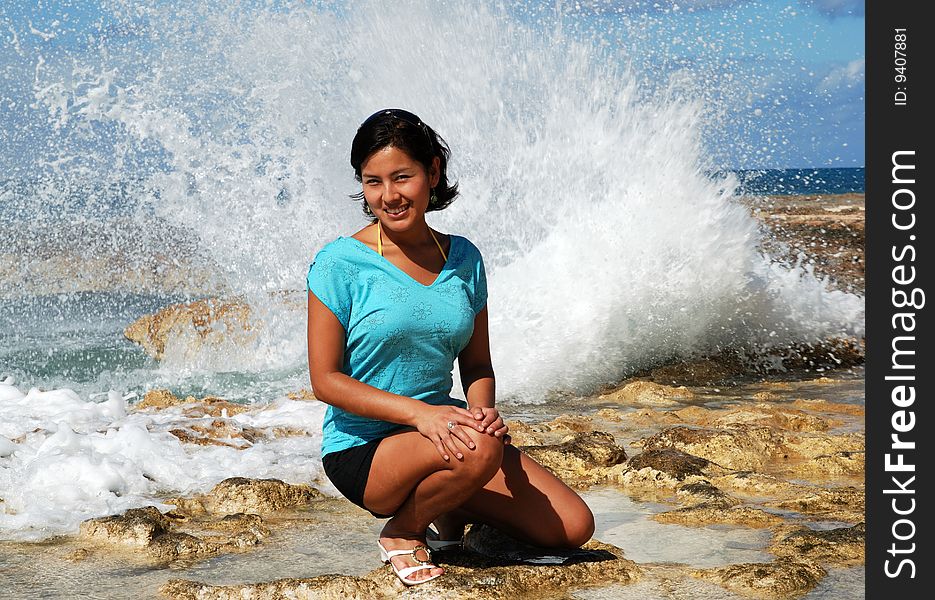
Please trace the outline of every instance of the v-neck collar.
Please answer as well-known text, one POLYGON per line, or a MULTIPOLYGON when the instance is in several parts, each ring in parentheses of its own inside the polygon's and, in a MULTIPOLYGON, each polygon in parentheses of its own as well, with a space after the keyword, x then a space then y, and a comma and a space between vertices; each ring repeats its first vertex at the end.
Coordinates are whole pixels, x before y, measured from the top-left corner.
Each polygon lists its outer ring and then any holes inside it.
POLYGON ((435 279, 428 285, 423 284, 410 275, 361 241, 353 237, 348 237, 340 236, 340 238, 349 240, 363 248, 382 264, 388 265, 392 269, 403 276, 414 284, 426 289, 430 289, 441 280, 442 276, 448 268, 454 255, 454 246, 457 236, 449 234, 450 243, 445 262, 442 267, 441 271, 437 274, 435 279))

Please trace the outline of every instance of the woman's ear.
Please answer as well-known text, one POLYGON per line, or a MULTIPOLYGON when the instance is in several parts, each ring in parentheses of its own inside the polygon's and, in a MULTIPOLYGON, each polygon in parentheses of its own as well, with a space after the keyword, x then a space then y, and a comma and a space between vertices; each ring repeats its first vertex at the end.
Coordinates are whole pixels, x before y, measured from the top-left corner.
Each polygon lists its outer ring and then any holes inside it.
POLYGON ((433 188, 437 186, 440 179, 440 158, 437 156, 435 156, 432 161, 432 162, 429 174, 430 186, 433 188))

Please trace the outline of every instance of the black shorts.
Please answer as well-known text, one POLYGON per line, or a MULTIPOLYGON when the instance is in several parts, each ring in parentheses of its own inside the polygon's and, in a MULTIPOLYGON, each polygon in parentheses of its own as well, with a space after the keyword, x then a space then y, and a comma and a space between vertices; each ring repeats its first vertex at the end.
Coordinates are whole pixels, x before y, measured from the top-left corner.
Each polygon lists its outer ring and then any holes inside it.
POLYGON ((383 438, 379 438, 360 445, 327 454, 321 458, 326 475, 339 491, 349 500, 356 505, 366 510, 378 518, 388 518, 392 516, 379 514, 369 510, 363 503, 363 498, 369 476, 370 470, 375 453, 383 438))

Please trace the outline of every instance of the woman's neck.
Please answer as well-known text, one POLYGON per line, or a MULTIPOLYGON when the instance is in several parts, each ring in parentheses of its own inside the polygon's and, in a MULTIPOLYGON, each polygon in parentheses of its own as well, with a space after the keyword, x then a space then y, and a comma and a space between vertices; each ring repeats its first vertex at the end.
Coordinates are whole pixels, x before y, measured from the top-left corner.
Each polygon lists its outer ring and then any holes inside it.
POLYGON ((426 246, 434 246, 435 242, 430 232, 428 224, 423 220, 420 225, 416 223, 413 227, 401 232, 394 231, 386 227, 380 227, 378 232, 382 232, 383 246, 396 246, 405 249, 414 249, 426 246))

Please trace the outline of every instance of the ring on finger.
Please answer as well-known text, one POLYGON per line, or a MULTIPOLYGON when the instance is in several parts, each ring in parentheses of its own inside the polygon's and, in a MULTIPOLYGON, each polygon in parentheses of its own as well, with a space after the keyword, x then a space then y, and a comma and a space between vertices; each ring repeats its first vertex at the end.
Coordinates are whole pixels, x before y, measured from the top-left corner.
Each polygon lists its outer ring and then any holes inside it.
POLYGON ((456 424, 456 423, 452 421, 448 421, 447 423, 447 427, 449 430, 453 430, 456 424))

